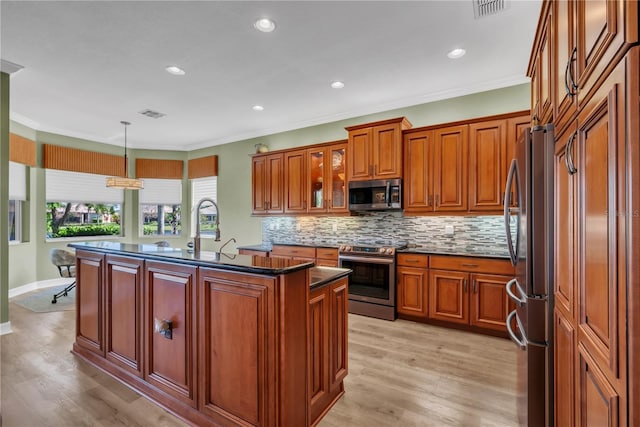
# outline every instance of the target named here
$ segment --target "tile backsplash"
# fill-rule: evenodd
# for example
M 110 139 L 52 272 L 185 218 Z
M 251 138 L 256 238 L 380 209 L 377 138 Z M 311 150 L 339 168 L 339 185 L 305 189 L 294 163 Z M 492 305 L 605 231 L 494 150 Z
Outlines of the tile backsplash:
M 404 216 L 399 212 L 372 212 L 371 214 L 345 217 L 272 217 L 264 218 L 262 224 L 262 244 L 269 247 L 274 243 L 294 244 L 327 245 L 379 243 L 414 244 L 430 248 L 444 248 L 461 252 L 482 253 L 497 255 L 507 255 L 503 216 Z M 453 227 L 453 235 L 447 235 L 447 226 Z

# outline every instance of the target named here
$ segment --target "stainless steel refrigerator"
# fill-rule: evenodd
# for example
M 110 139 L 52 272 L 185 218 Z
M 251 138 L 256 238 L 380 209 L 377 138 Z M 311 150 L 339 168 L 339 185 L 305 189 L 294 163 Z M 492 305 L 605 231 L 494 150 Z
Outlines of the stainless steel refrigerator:
M 553 124 L 527 129 L 517 142 L 515 155 L 511 162 L 506 184 L 504 213 L 507 242 L 512 263 L 515 267 L 516 275 L 507 285 L 507 292 L 516 307 L 509 315 L 507 321 L 509 335 L 518 347 L 518 414 L 521 425 L 530 427 L 553 426 L 553 229 L 553 183 L 554 145 Z

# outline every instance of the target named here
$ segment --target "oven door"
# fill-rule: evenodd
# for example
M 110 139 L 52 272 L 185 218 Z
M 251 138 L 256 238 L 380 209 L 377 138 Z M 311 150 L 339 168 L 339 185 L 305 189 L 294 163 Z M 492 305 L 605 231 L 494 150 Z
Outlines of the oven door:
M 371 303 L 390 306 L 395 306 L 395 259 L 366 256 L 339 255 L 339 267 L 351 269 L 352 273 L 349 277 L 349 284 L 348 289 L 349 295 L 349 299 Z

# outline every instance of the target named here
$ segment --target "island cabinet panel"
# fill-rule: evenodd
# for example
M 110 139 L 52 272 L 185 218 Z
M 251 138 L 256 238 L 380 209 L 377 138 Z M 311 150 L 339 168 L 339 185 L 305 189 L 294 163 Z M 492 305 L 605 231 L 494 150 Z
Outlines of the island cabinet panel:
M 195 287 L 196 267 L 147 261 L 145 269 L 146 282 L 145 311 L 145 348 L 146 352 L 145 381 L 187 405 L 196 407 L 196 353 L 195 349 L 196 299 Z M 161 321 L 171 322 L 171 335 L 165 335 L 155 331 L 154 325 Z
M 103 315 L 104 311 L 104 282 L 105 256 L 87 251 L 76 250 L 76 280 L 77 284 L 76 293 L 77 300 L 76 305 L 77 312 L 76 321 L 76 345 L 93 352 L 103 357 L 105 356 Z
M 343 381 L 348 371 L 347 331 L 348 327 L 348 278 L 341 278 L 311 291 L 309 299 L 308 349 L 308 384 L 310 425 L 316 425 L 322 417 L 344 393 Z
M 144 262 L 140 259 L 106 255 L 106 308 L 105 312 L 106 334 L 106 356 L 108 360 L 137 376 L 142 376 L 142 327 Z

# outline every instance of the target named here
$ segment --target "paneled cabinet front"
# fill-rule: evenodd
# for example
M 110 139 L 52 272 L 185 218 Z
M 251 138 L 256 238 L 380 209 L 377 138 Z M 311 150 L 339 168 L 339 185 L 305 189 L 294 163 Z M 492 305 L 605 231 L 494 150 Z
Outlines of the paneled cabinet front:
M 284 212 L 283 205 L 283 191 L 284 187 L 283 180 L 283 153 L 254 156 L 252 159 L 252 210 L 253 214 L 281 214 Z
M 105 353 L 104 336 L 104 300 L 105 256 L 100 254 L 80 250 L 76 250 L 76 281 L 78 285 L 76 289 L 77 306 L 76 321 L 76 340 L 75 345 L 104 357 Z
M 307 172 L 306 168 L 307 158 L 307 150 L 293 150 L 284 153 L 284 195 L 285 203 L 284 210 L 286 214 L 306 213 L 308 204 L 306 196 L 307 182 Z
M 142 363 L 142 349 L 143 295 L 144 285 L 143 260 L 125 257 L 106 255 L 106 308 L 105 312 L 106 334 L 106 358 L 113 363 L 137 376 L 142 377 L 143 368 Z
M 197 388 L 196 351 L 196 267 L 151 261 L 147 261 L 145 267 L 146 284 L 144 330 L 145 362 L 145 381 L 185 404 L 193 407 L 197 406 L 196 393 Z
M 306 199 L 309 213 L 348 213 L 346 179 L 346 160 L 347 143 L 339 143 L 328 146 L 307 149 L 307 170 L 308 182 Z

